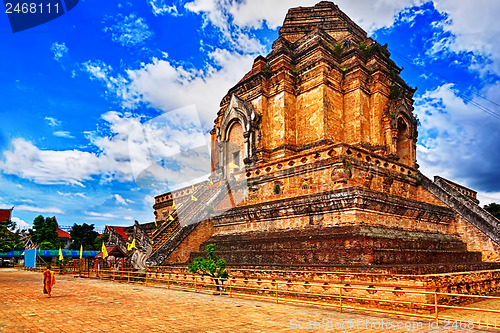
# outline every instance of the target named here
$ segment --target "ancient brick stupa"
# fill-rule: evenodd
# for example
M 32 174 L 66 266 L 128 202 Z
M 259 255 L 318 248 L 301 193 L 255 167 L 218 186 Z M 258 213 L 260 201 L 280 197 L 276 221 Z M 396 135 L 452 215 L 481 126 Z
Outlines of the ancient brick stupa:
M 168 264 L 186 262 L 207 243 L 215 243 L 219 254 L 232 267 L 277 267 L 299 269 L 311 268 L 359 270 L 379 267 L 401 272 L 445 272 L 494 268 L 500 260 L 499 222 L 478 206 L 474 191 L 439 177 L 432 181 L 419 173 L 416 160 L 417 122 L 413 114 L 413 90 L 399 76 L 401 69 L 391 59 L 386 45 L 379 45 L 331 2 L 320 2 L 315 6 L 290 9 L 269 55 L 257 57 L 250 71 L 224 96 L 212 132 L 213 185 L 208 182 L 156 196 L 155 213 L 161 226 L 153 235 L 154 244 L 150 259 L 152 264 Z M 182 226 L 172 206 L 173 199 L 193 216 L 197 214 L 203 222 Z M 233 188 L 227 196 L 216 191 L 231 182 L 248 184 L 246 191 Z M 201 198 L 196 204 L 189 201 L 191 195 Z

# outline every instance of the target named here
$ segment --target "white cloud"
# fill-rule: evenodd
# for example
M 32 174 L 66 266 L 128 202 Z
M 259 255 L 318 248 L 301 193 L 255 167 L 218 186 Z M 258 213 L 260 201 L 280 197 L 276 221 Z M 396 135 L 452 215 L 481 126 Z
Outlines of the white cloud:
M 200 113 L 202 122 L 207 128 L 211 127 L 219 107 L 220 100 L 230 88 L 244 76 L 251 68 L 253 61 L 253 55 L 243 55 L 223 49 L 217 49 L 207 55 L 214 66 L 208 65 L 202 70 L 172 64 L 167 58 L 161 59 L 154 58 L 151 64 L 143 64 L 141 68 L 127 70 L 127 77 L 114 71 L 112 67 L 100 61 L 89 61 L 83 64 L 83 69 L 91 74 L 91 78 L 102 82 L 107 88 L 106 93 L 115 96 L 120 100 L 123 107 L 132 109 L 142 102 L 167 112 L 188 105 L 194 104 Z
M 86 215 L 88 215 L 87 219 L 103 219 L 107 220 L 111 219 L 115 219 L 119 218 L 118 216 L 110 213 L 101 213 L 95 212 L 89 211 L 91 212 L 85 212 Z
M 500 203 L 500 192 L 484 192 L 478 191 L 477 196 L 477 198 L 480 202 L 480 206 L 489 205 L 487 204 L 496 203 Z
M 16 223 L 16 229 L 20 230 L 27 229 L 32 227 L 33 226 L 29 224 L 23 220 L 17 217 L 12 217 L 11 220 Z
M 204 133 L 199 122 L 195 108 L 191 108 L 191 113 L 185 115 L 185 109 L 175 110 L 148 122 L 142 123 L 143 116 L 112 111 L 103 114 L 102 118 L 105 122 L 101 128 L 102 132 L 89 132 L 85 135 L 93 147 L 97 148 L 97 153 L 74 150 L 57 151 L 53 150 L 41 150 L 32 143 L 22 138 L 12 139 L 10 150 L 3 151 L 3 159 L 0 163 L 0 169 L 5 174 L 10 174 L 42 184 L 65 184 L 76 185 L 84 187 L 84 182 L 94 179 L 102 182 L 109 182 L 115 180 L 122 182 L 133 181 L 138 174 L 152 166 L 158 161 L 168 160 L 175 170 L 168 171 L 168 179 L 181 179 L 192 177 L 199 174 L 193 172 L 200 167 L 200 163 L 194 162 L 180 153 L 206 144 Z M 140 133 L 129 139 L 131 133 Z M 61 191 L 59 195 L 67 195 Z
M 313 6 L 317 4 L 319 0 L 294 0 L 280 1 L 258 0 L 245 0 L 241 1 L 229 0 L 196 0 L 185 4 L 186 9 L 196 13 L 202 13 L 205 17 L 206 21 L 219 28 L 223 34 L 227 36 L 230 32 L 229 21 L 240 28 L 261 28 L 264 22 L 269 28 L 274 29 L 281 26 L 289 8 L 301 6 Z M 346 13 L 353 21 L 357 23 L 366 31 L 373 31 L 379 28 L 391 26 L 395 17 L 402 9 L 425 2 L 424 0 L 364 0 L 360 1 L 338 0 L 336 3 L 342 11 Z
M 100 81 L 105 84 L 107 90 L 105 91 L 106 95 L 112 95 L 120 99 L 121 103 L 124 108 L 134 108 L 139 101 L 139 97 L 129 92 L 128 86 L 129 82 L 127 78 L 120 74 L 113 75 L 113 68 L 103 62 L 98 60 L 99 61 L 88 61 L 82 64 L 82 69 L 91 75 L 91 79 Z
M 48 121 L 48 125 L 52 127 L 56 127 L 60 126 L 62 122 L 59 120 L 53 117 L 45 117 L 45 121 L 46 119 Z M 57 130 L 59 131 L 54 131 L 53 134 L 55 136 L 69 138 L 74 138 L 69 131 Z
M 472 63 L 471 68 L 478 71 L 484 75 L 489 73 L 500 74 L 500 45 L 498 42 L 498 31 L 500 31 L 500 24 L 497 13 L 500 12 L 500 2 L 495 0 L 462 1 L 446 0 L 434 1 L 434 5 L 439 11 L 447 14 L 449 20 L 439 25 L 443 30 L 452 34 L 452 38 L 445 39 L 437 37 L 435 41 L 434 51 L 441 51 L 445 48 L 450 51 L 458 53 L 463 52 L 474 52 L 475 55 L 480 55 L 492 60 L 492 62 L 486 62 L 482 58 Z
M 147 2 L 151 5 L 153 14 L 156 16 L 167 14 L 169 14 L 173 16 L 179 16 L 178 10 L 175 4 L 173 4 L 170 6 L 167 5 L 164 0 L 150 0 Z
M 61 121 L 56 119 L 57 118 L 51 117 L 45 117 L 45 120 L 47 120 L 50 127 L 51 126 L 53 127 L 61 125 Z
M 497 144 L 500 140 L 500 133 L 497 129 L 500 124 L 500 120 L 489 115 L 476 107 L 470 102 L 466 102 L 456 94 L 457 92 L 451 84 L 446 84 L 417 98 L 415 102 L 415 111 L 422 124 L 419 135 L 419 142 L 417 146 L 418 162 L 421 166 L 421 171 L 428 176 L 440 175 L 484 193 L 494 191 L 500 187 L 500 181 L 498 177 L 498 166 L 500 162 L 500 156 L 495 153 L 498 149 Z
M 22 211 L 26 211 L 40 213 L 54 213 L 63 214 L 63 211 L 60 209 L 56 207 L 47 207 L 43 208 L 34 206 L 22 205 L 18 205 L 20 206 L 16 206 L 16 210 Z
M 54 133 L 53 131 L 53 135 L 60 137 L 70 138 L 74 138 L 69 131 L 55 131 Z
M 409 8 L 404 8 L 399 14 L 399 20 L 402 22 L 409 23 L 409 26 L 412 27 L 414 26 L 417 16 L 421 15 L 425 15 L 427 11 L 422 9 L 418 10 L 413 10 Z
M 87 198 L 85 194 L 80 192 L 76 193 L 67 193 L 59 191 L 57 191 L 58 194 L 62 196 L 69 197 L 74 197 Z
M 64 42 L 60 43 L 54 42 L 51 46 L 50 50 L 52 51 L 54 55 L 54 59 L 57 61 L 60 61 L 63 57 L 67 56 L 68 52 L 68 48 L 66 46 Z
M 205 20 L 205 26 L 209 23 L 217 27 L 221 34 L 222 41 L 227 42 L 233 49 L 247 53 L 253 53 L 263 51 L 264 47 L 257 38 L 248 31 L 247 27 L 243 27 L 243 29 L 237 25 L 231 25 L 230 22 L 232 19 L 230 10 L 234 4 L 233 1 L 227 0 L 197 0 L 184 5 L 186 9 L 192 12 L 202 14 Z
M 117 194 L 114 194 L 113 197 L 116 201 L 118 204 L 125 205 L 125 206 L 129 204 L 127 203 L 133 203 L 135 202 L 129 199 L 124 199 L 121 195 Z
M 135 46 L 143 43 L 152 36 L 153 33 L 149 30 L 149 27 L 143 18 L 137 17 L 135 13 L 132 13 L 126 17 L 120 14 L 113 18 L 109 17 L 105 18 L 105 23 L 109 24 L 110 21 L 114 21 L 115 24 L 105 27 L 103 30 L 110 33 L 112 41 L 118 43 L 123 46 Z
M 124 199 L 124 198 L 119 195 L 119 194 L 115 194 L 113 195 L 115 199 L 118 204 L 127 205 L 127 203 Z
M 154 196 L 152 195 L 147 195 L 145 196 L 144 197 L 143 202 L 147 205 L 152 207 L 154 205 L 155 201 Z
M 59 151 L 49 150 L 41 150 L 30 142 L 21 138 L 16 138 L 11 141 L 12 148 L 3 152 L 4 160 L 0 162 L 0 168 L 4 173 L 9 174 L 16 175 L 23 178 L 32 180 L 41 184 L 69 184 L 83 186 L 82 181 L 91 179 L 92 175 L 98 174 L 99 169 L 98 158 L 94 154 L 76 150 Z
M 131 81 L 128 90 L 128 96 L 140 96 L 141 101 L 148 103 L 155 107 L 165 111 L 169 111 L 187 105 L 194 104 L 200 113 L 202 123 L 211 127 L 219 108 L 220 101 L 230 88 L 242 78 L 251 68 L 253 61 L 253 56 L 240 54 L 221 49 L 217 49 L 208 55 L 217 68 L 209 66 L 202 70 L 189 69 L 171 64 L 167 59 L 154 59 L 152 63 L 148 64 L 137 70 L 129 70 L 128 74 Z

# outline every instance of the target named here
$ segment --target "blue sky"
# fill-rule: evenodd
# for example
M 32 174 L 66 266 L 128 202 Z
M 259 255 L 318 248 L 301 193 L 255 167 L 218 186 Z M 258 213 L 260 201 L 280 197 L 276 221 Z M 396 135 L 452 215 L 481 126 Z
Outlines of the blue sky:
M 0 17 L 0 35 L 2 40 L 0 110 L 2 122 L 0 133 L 0 206 L 5 207 L 15 206 L 13 218 L 21 227 L 30 225 L 37 215 L 56 216 L 61 226 L 93 222 L 99 230 L 106 225 L 130 225 L 133 221 L 148 222 L 153 220 L 153 197 L 168 190 L 165 182 L 150 186 L 137 185 L 136 177 L 153 162 L 178 155 L 181 151 L 206 144 L 207 131 L 211 128 L 222 96 L 250 69 L 254 58 L 268 53 L 289 7 L 314 5 L 316 1 L 302 0 L 273 1 L 263 0 L 199 0 L 167 1 L 163 0 L 113 1 L 81 0 L 75 8 L 61 17 L 35 28 L 12 34 L 6 14 Z M 403 69 L 402 76 L 410 86 L 418 87 L 415 97 L 415 112 L 421 122 L 417 157 L 420 168 L 427 176 L 441 175 L 477 190 L 482 204 L 500 201 L 500 182 L 498 144 L 500 137 L 500 97 L 498 93 L 500 69 L 500 46 L 497 42 L 499 2 L 495 0 L 460 1 L 380 0 L 336 1 L 339 7 L 381 44 L 387 43 L 393 59 Z M 182 164 L 182 171 L 173 167 L 165 177 L 171 186 L 183 174 L 197 174 L 194 166 Z

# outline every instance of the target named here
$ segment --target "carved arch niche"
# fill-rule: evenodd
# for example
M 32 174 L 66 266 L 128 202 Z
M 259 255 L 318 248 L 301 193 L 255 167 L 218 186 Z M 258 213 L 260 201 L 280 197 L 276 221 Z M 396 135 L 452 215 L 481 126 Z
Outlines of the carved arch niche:
M 256 160 L 255 152 L 256 144 L 256 131 L 258 127 L 258 123 L 259 117 L 251 103 L 249 103 L 234 95 L 232 95 L 230 102 L 223 115 L 220 125 L 217 129 L 217 139 L 219 151 L 219 164 L 222 168 L 224 176 L 228 177 L 231 172 L 231 168 L 228 168 L 229 163 L 233 163 L 240 167 L 244 164 L 248 165 L 252 163 Z
M 386 124 L 385 128 L 386 142 L 390 143 L 389 146 L 389 155 L 395 158 L 401 163 L 411 167 L 414 167 L 416 163 L 416 141 L 418 133 L 416 129 L 416 122 L 412 112 L 413 108 L 406 99 L 400 99 L 390 102 L 387 111 Z
M 400 162 L 406 165 L 410 165 L 411 161 L 411 156 L 412 142 L 410 133 L 410 128 L 406 121 L 405 121 L 403 117 L 398 117 L 397 122 L 396 152 Z

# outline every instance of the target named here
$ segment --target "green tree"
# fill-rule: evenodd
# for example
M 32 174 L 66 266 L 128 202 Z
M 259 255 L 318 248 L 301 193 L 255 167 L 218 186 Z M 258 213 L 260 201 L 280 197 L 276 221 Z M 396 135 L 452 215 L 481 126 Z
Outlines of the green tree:
M 500 219 L 500 204 L 494 203 L 490 203 L 492 204 L 486 205 L 485 204 L 484 209 L 490 213 L 498 219 Z
M 22 240 L 21 233 L 20 231 L 15 231 L 16 224 L 9 219 L 0 222 L 0 252 L 7 252 L 13 250 L 20 250 L 24 249 L 24 244 Z
M 49 217 L 45 218 L 40 215 L 34 219 L 33 227 L 28 231 L 32 241 L 36 244 L 39 244 L 41 249 L 42 242 L 44 249 L 51 250 L 55 250 L 62 246 L 62 244 L 58 238 L 57 229 L 58 227 L 55 218 L 51 218 Z
M 97 236 L 94 241 L 94 245 L 93 249 L 97 251 L 100 251 L 102 248 L 102 242 L 107 243 L 109 239 L 109 235 L 108 233 L 104 233 L 100 236 L 101 237 Z
M 228 274 L 226 270 L 226 263 L 224 259 L 220 259 L 214 254 L 215 248 L 215 244 L 207 244 L 205 251 L 208 258 L 199 257 L 195 258 L 192 264 L 189 264 L 188 267 L 189 271 L 194 274 L 199 274 L 203 276 L 207 275 L 213 278 L 216 285 L 217 290 L 220 291 L 219 284 L 219 279 L 222 286 L 224 279 L 228 279 Z
M 76 250 L 80 250 L 80 246 L 83 245 L 83 250 L 93 250 L 95 246 L 95 241 L 99 234 L 98 232 L 94 230 L 94 224 L 89 224 L 84 223 L 81 225 L 74 224 L 70 231 L 72 242 L 69 246 L 69 249 Z
M 54 246 L 51 242 L 47 241 L 42 241 L 39 245 L 39 249 L 42 250 L 53 250 L 55 249 Z

